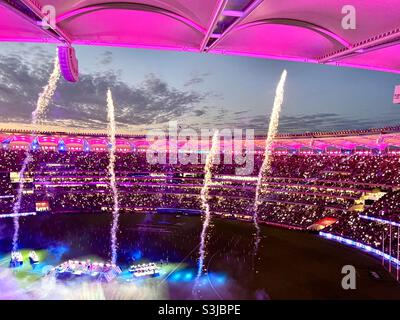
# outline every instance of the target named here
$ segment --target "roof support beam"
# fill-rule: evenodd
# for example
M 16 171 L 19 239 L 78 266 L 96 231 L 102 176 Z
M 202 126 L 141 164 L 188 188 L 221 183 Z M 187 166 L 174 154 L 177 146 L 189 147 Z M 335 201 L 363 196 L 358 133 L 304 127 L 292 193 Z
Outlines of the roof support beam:
M 57 35 L 49 30 L 42 28 L 39 24 L 40 19 L 31 9 L 26 7 L 24 3 L 18 2 L 12 2 L 0 1 L 0 6 L 2 6 L 14 13 L 32 25 L 36 29 L 40 28 L 42 32 L 43 32 L 56 41 L 60 41 Z M 19 41 L 19 38 L 8 38 L 0 39 L 0 41 Z M 42 41 L 35 39 L 29 39 L 38 42 L 42 42 Z
M 62 30 L 57 26 L 53 29 L 48 29 L 47 31 L 55 35 L 56 38 L 60 41 L 68 45 L 72 44 L 71 43 L 70 37 Z M 42 8 L 37 6 L 33 4 L 35 2 L 28 0 L 20 0 L 26 7 L 30 9 L 32 13 L 34 13 L 42 22 L 45 17 L 45 16 L 42 11 Z M 43 27 L 40 24 L 39 27 Z
M 243 12 L 242 11 L 232 10 L 224 10 L 222 14 L 223 16 L 236 17 L 241 17 L 243 16 Z
M 371 38 L 357 43 L 350 46 L 349 48 L 340 50 L 317 59 L 319 63 L 328 63 L 336 61 L 345 58 L 345 57 L 357 55 L 395 45 L 400 43 L 400 28 L 391 31 Z
M 200 47 L 200 51 L 203 52 L 205 49 L 209 41 L 212 36 L 213 31 L 215 28 L 218 21 L 228 2 L 228 0 L 218 0 L 217 5 L 214 11 L 211 21 L 211 23 L 202 42 Z
M 223 33 L 222 35 L 207 48 L 205 48 L 205 51 L 209 51 L 213 48 L 225 38 L 235 27 L 255 10 L 263 1 L 264 0 L 254 0 L 244 11 L 242 15 L 235 20 Z

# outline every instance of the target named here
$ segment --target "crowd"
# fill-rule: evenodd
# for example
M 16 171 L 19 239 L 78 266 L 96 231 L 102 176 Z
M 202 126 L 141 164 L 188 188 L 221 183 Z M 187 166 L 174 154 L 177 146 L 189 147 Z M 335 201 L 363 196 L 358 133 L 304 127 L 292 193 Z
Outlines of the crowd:
M 400 222 L 400 190 L 396 190 L 387 193 L 384 196 L 374 203 L 367 209 L 363 212 L 363 216 L 364 215 L 375 217 L 396 222 Z
M 270 172 L 263 177 L 259 209 L 259 217 L 264 221 L 290 225 L 306 228 L 324 217 L 334 217 L 339 221 L 327 229 L 330 232 L 364 242 L 379 248 L 386 227 L 375 222 L 362 219 L 352 209 L 356 202 L 365 194 L 376 188 L 387 194 L 382 198 L 362 207 L 364 215 L 379 216 L 389 220 L 398 221 L 398 213 L 400 209 L 400 192 L 396 191 L 400 184 L 400 157 L 392 154 L 346 155 L 310 154 L 306 155 L 296 154 L 279 155 L 275 154 L 273 158 Z M 73 152 L 35 151 L 27 170 L 25 188 L 21 211 L 34 211 L 37 202 L 47 202 L 51 212 L 92 212 L 111 211 L 112 201 L 109 185 L 108 168 L 109 160 L 107 152 Z M 149 164 L 146 160 L 146 154 L 142 152 L 134 153 L 117 153 L 115 167 L 121 212 L 154 212 L 159 208 L 174 208 L 196 210 L 202 210 L 200 195 L 204 177 L 203 165 L 157 164 Z M 222 215 L 239 215 L 252 216 L 258 171 L 261 166 L 263 159 L 261 155 L 255 155 L 253 174 L 243 177 L 235 176 L 235 165 L 216 164 L 213 168 L 213 181 L 209 193 L 209 202 L 212 213 Z M 9 213 L 12 209 L 18 181 L 15 177 L 26 155 L 24 151 L 1 150 L 0 155 L 0 213 Z

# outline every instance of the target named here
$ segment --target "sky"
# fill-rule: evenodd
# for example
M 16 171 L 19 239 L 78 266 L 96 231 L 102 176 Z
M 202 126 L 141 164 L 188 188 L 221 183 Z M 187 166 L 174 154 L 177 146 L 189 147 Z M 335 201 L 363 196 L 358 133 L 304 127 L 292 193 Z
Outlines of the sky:
M 394 87 L 400 83 L 400 75 L 358 69 L 234 56 L 110 47 L 75 46 L 80 68 L 80 82 L 72 84 L 61 79 L 47 113 L 45 127 L 68 131 L 105 131 L 107 126 L 106 97 L 107 87 L 112 90 L 116 111 L 117 131 L 141 134 L 150 129 L 167 127 L 169 121 L 177 121 L 181 127 L 216 129 L 255 129 L 258 134 L 266 132 L 276 87 L 283 69 L 288 71 L 284 101 L 278 132 L 284 133 L 376 128 L 400 124 L 400 106 L 392 103 Z M 56 51 L 55 44 L 4 43 L 0 44 L 0 128 L 26 128 L 29 124 L 37 99 L 51 72 Z

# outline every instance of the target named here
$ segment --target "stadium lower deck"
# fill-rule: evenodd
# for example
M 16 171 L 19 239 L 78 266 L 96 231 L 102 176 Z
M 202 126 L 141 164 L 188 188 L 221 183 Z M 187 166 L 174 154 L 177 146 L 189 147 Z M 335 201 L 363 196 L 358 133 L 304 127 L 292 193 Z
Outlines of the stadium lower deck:
M 285 152 L 274 150 L 272 170 L 264 179 L 259 214 L 261 223 L 302 230 L 314 229 L 353 240 L 396 257 L 398 228 L 392 228 L 392 237 L 388 239 L 389 225 L 365 219 L 360 216 L 385 219 L 394 223 L 399 222 L 400 198 L 400 154 L 386 150 L 354 152 Z M 229 279 L 229 285 L 236 283 L 240 289 L 235 297 L 254 298 L 254 292 L 260 289 L 260 295 L 275 298 L 303 298 L 346 297 L 346 293 L 338 287 L 336 291 L 330 287 L 340 285 L 340 263 L 347 259 L 348 264 L 359 259 L 367 279 L 368 270 L 376 269 L 383 281 L 365 280 L 368 286 L 387 286 L 387 291 L 379 289 L 374 293 L 367 290 L 354 297 L 400 297 L 397 283 L 379 266 L 380 262 L 350 249 L 343 249 L 331 242 L 303 232 L 266 229 L 259 271 L 266 284 L 261 289 L 251 285 L 247 288 L 240 288 L 246 276 L 253 274 L 251 257 L 245 253 L 251 252 L 253 226 L 242 221 L 251 222 L 257 175 L 263 159 L 261 153 L 256 153 L 253 173 L 246 176 L 235 175 L 235 165 L 223 164 L 214 166 L 209 200 L 211 211 L 222 230 L 212 230 L 212 241 L 222 241 L 229 230 L 223 224 L 244 228 L 249 236 L 229 237 L 223 241 L 231 241 L 229 254 L 216 245 L 210 252 L 207 259 L 214 262 L 214 268 L 222 272 L 221 279 Z M 112 208 L 107 167 L 109 160 L 106 149 L 98 151 L 47 150 L 43 147 L 30 151 L 33 158 L 27 171 L 21 213 L 36 215 L 22 218 L 21 236 L 22 248 L 43 250 L 42 254 L 50 257 L 49 264 L 60 263 L 48 249 L 66 246 L 74 254 L 63 259 L 94 255 L 106 260 L 109 247 L 109 222 L 104 222 Z M 204 180 L 203 164 L 179 164 L 149 165 L 145 153 L 138 150 L 133 152 L 118 152 L 115 164 L 120 207 L 126 230 L 132 228 L 140 239 L 127 240 L 121 235 L 122 264 L 128 267 L 131 251 L 136 247 L 142 254 L 152 245 L 159 246 L 156 253 L 143 254 L 145 261 L 169 259 L 169 266 L 177 262 L 183 275 L 188 281 L 193 277 L 199 232 L 196 228 L 188 228 L 187 233 L 175 232 L 180 226 L 180 219 L 199 221 L 198 217 L 176 218 L 176 215 L 201 215 L 200 191 Z M 25 150 L 6 147 L 0 151 L 0 218 L 0 227 L 11 228 L 10 216 L 19 179 L 18 172 L 25 157 Z M 327 263 L 322 266 L 331 272 L 313 283 L 310 277 L 303 290 L 295 275 L 292 280 L 288 274 L 306 271 L 310 264 L 317 274 L 322 255 Z M 286 258 L 271 257 L 275 250 L 279 250 L 287 240 L 293 246 Z M 277 282 L 280 264 L 293 264 L 298 258 L 302 265 L 296 263 L 296 269 L 282 269 L 281 290 Z M 157 219 L 157 224 L 137 223 L 129 224 L 127 219 Z M 6 255 L 11 236 L 2 236 L 2 249 Z M 183 237 L 193 240 L 193 244 L 178 249 Z M 178 220 L 162 226 L 159 220 L 169 216 Z M 173 283 L 173 272 L 167 270 L 168 281 L 154 280 L 163 283 Z M 228 272 L 229 259 L 239 259 L 234 264 L 236 269 Z M 329 290 L 318 293 L 316 288 L 325 282 Z M 177 298 L 170 292 L 161 294 L 158 298 Z M 93 233 L 76 236 L 82 227 Z M 191 251 L 187 265 L 179 264 Z M 278 238 L 275 247 L 265 239 Z M 211 286 L 208 294 L 216 298 Z M 223 298 L 230 298 L 228 291 L 224 292 Z M 298 246 L 308 244 L 303 252 Z M 249 283 L 258 283 L 253 279 Z

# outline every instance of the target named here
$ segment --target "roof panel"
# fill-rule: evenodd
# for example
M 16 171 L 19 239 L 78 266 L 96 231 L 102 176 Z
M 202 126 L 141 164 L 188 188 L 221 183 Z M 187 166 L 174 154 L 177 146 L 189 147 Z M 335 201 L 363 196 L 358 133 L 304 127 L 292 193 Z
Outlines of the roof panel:
M 352 43 L 364 40 L 372 36 L 392 30 L 399 27 L 400 6 L 398 1 L 394 0 L 354 0 L 350 1 L 346 0 L 284 0 L 276 1 L 264 0 L 247 18 L 243 20 L 243 24 L 265 19 L 278 18 L 283 18 L 300 20 L 315 24 L 325 28 L 339 35 Z M 347 5 L 351 5 L 355 8 L 356 26 L 355 30 L 349 29 L 345 30 L 342 26 L 342 19 L 346 15 L 342 13 L 342 8 Z
M 383 48 L 378 50 L 357 54 L 356 56 L 352 56 L 337 60 L 337 64 L 340 65 L 353 67 L 364 66 L 365 68 L 372 69 L 377 68 L 380 70 L 385 70 L 392 72 L 400 72 L 400 44 L 399 44 Z
M 83 44 L 140 47 L 156 49 L 165 49 L 199 51 L 246 55 L 342 65 L 392 72 L 400 72 L 400 8 L 398 0 L 353 0 L 349 3 L 345 0 L 174 0 L 107 1 L 92 0 L 26 0 L 22 1 L 9 1 L 15 6 L 0 1 L 0 41 L 20 41 L 24 42 L 49 41 L 70 44 Z M 38 25 L 43 16 L 40 12 L 40 5 L 55 5 L 57 20 L 57 28 L 53 31 L 45 31 Z M 342 8 L 350 3 L 356 9 L 356 30 L 342 28 Z
M 316 32 L 306 28 L 296 26 L 275 24 L 256 24 L 240 28 L 222 40 L 220 44 L 215 47 L 215 50 L 221 50 L 225 53 L 233 52 L 253 55 L 266 55 L 292 57 L 312 59 L 327 52 L 339 49 L 341 45 L 331 39 L 329 39 Z
M 16 11 L 12 10 L 8 5 L 0 3 L 0 41 L 19 41 L 28 42 L 53 41 L 51 37 L 42 29 L 35 26 L 33 22 L 27 20 L 20 14 Z
M 129 4 L 133 7 L 146 6 L 153 7 L 154 9 L 158 9 L 170 11 L 182 16 L 200 25 L 205 28 L 210 24 L 212 13 L 216 4 L 216 0 L 152 0 L 130 1 L 108 0 L 109 1 L 89 0 L 37 0 L 42 6 L 51 4 L 56 7 L 57 17 L 62 17 L 82 12 L 82 8 L 94 7 L 106 4 L 112 7 L 128 7 Z
M 61 22 L 60 26 L 67 31 L 73 41 L 94 44 L 98 43 L 127 44 L 158 47 L 199 47 L 200 43 L 203 38 L 203 34 L 195 28 L 169 17 L 155 13 L 142 11 L 133 11 L 109 9 L 110 10 L 98 11 L 75 17 L 69 19 Z M 118 23 L 123 20 L 123 27 Z

